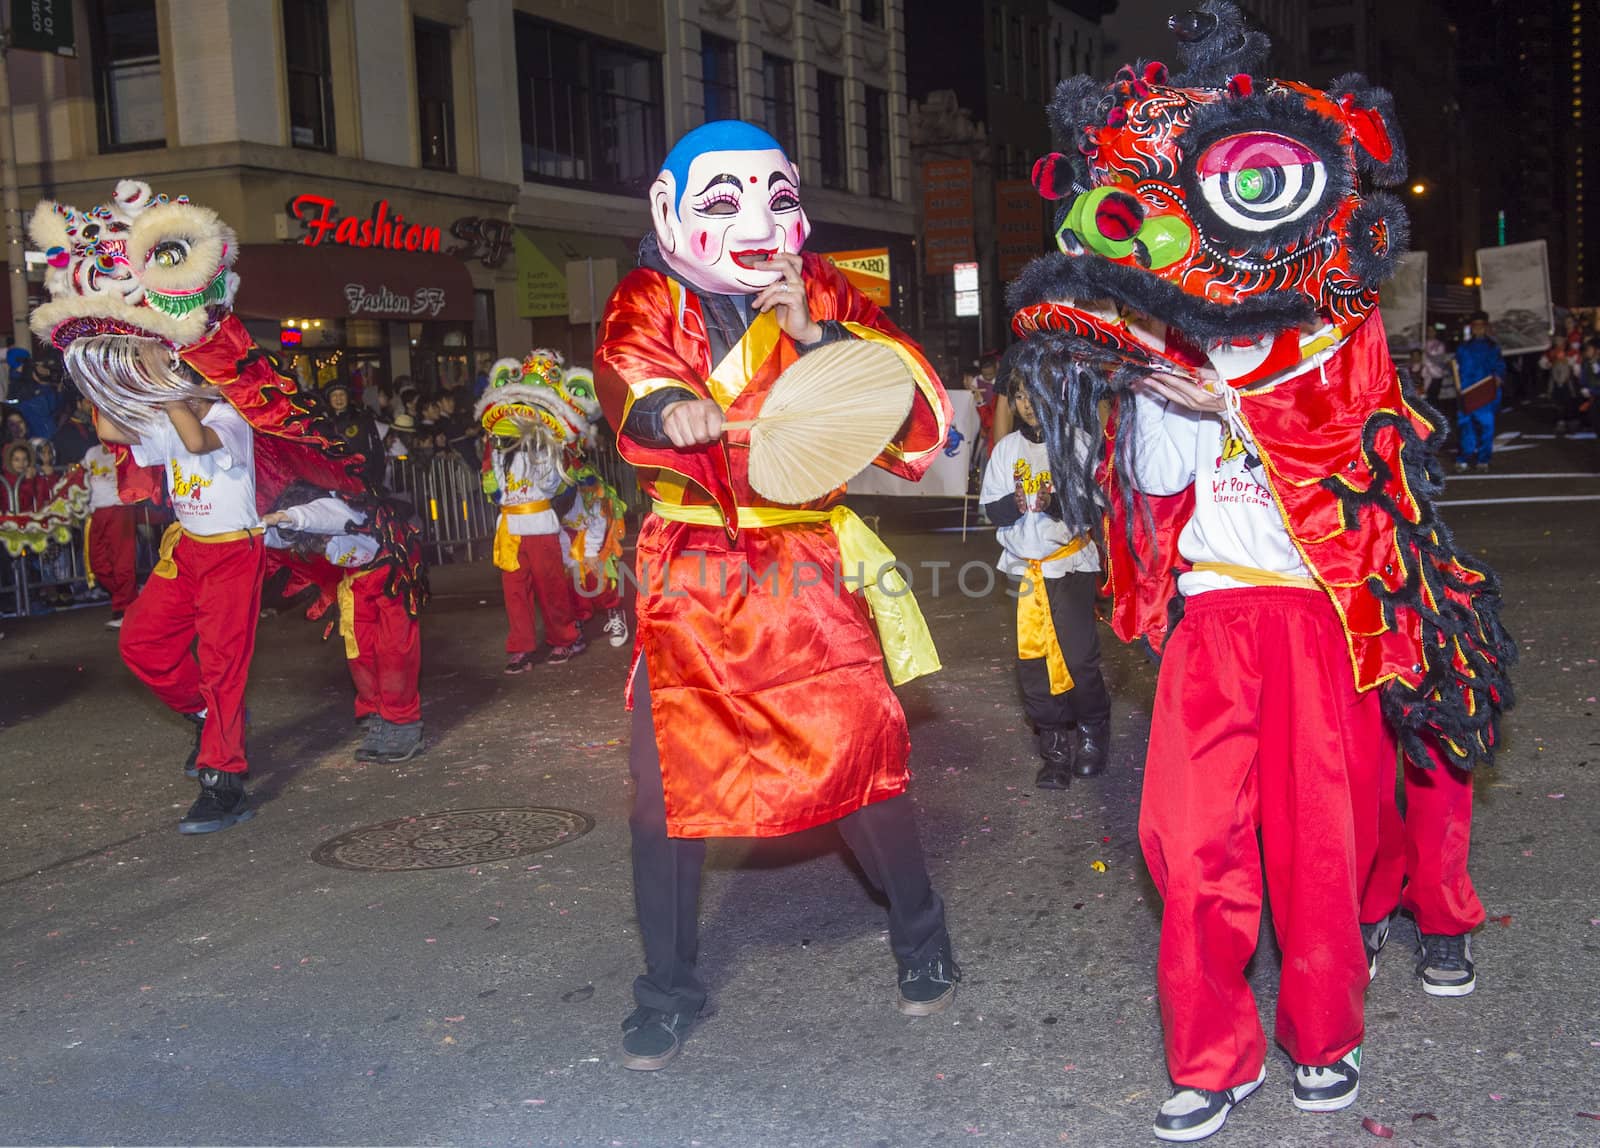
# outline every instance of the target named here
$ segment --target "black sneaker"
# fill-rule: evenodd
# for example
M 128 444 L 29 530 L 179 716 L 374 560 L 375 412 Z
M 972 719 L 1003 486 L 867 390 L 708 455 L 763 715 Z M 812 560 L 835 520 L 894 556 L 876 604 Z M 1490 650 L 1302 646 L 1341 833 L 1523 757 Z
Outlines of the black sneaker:
M 244 775 L 239 773 L 227 773 L 207 768 L 200 771 L 200 795 L 180 822 L 179 831 L 184 834 L 200 834 L 221 831 L 255 816 L 255 809 L 249 806 L 244 786 Z
M 917 965 L 900 964 L 897 1006 L 898 1011 L 907 1016 L 928 1016 L 944 1011 L 955 998 L 957 984 L 963 975 L 950 953 L 947 941 L 933 957 Z
M 585 652 L 587 648 L 586 640 L 580 634 L 574 641 L 568 644 L 552 648 L 546 659 L 546 663 L 551 666 L 560 665 Z
M 205 717 L 196 713 L 182 715 L 195 726 L 194 739 L 194 744 L 186 760 L 184 770 L 185 776 L 196 779 L 199 775 L 198 760 L 198 755 L 200 751 L 201 739 L 205 723 Z
M 1296 1064 L 1292 1099 L 1294 1106 L 1303 1111 L 1324 1112 L 1340 1110 L 1353 1104 L 1359 1093 L 1361 1049 L 1359 1045 L 1332 1065 L 1324 1067 Z
M 1369 975 L 1369 983 L 1376 975 L 1379 955 L 1388 938 L 1394 916 L 1393 911 L 1375 923 L 1360 925 L 1367 960 Z
M 517 675 L 531 671 L 535 664 L 535 656 L 533 652 L 529 651 L 511 655 L 503 671 L 507 675 Z
M 1470 955 L 1470 936 L 1466 934 L 1454 935 L 1421 934 L 1421 956 L 1417 965 L 1417 972 L 1422 978 L 1424 991 L 1430 995 L 1441 997 L 1458 997 L 1471 994 L 1475 988 L 1475 970 Z
M 1067 789 L 1072 778 L 1073 741 L 1071 731 L 1058 728 L 1044 728 L 1039 731 L 1039 749 L 1043 763 L 1036 775 L 1035 784 L 1037 788 L 1055 790 Z
M 1080 722 L 1078 726 L 1078 742 L 1074 772 L 1080 777 L 1097 776 L 1105 772 L 1109 747 L 1110 721 L 1106 718 L 1093 722 Z
M 653 1071 L 661 1069 L 677 1055 L 688 1032 L 696 1018 L 688 1013 L 668 1013 L 652 1008 L 640 1007 L 623 1020 L 623 1067 L 637 1071 Z
M 1267 1076 L 1264 1064 L 1255 1079 L 1232 1088 L 1218 1091 L 1180 1087 L 1160 1106 L 1153 1130 L 1158 1139 L 1170 1142 L 1194 1142 L 1210 1136 L 1222 1128 L 1231 1110 L 1261 1086 Z

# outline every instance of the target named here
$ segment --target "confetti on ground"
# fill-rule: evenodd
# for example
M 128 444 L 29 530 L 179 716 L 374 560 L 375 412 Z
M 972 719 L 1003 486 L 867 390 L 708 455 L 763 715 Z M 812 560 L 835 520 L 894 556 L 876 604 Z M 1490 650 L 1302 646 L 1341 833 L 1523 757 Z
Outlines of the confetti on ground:
M 584 749 L 609 748 L 622 745 L 624 741 L 620 738 L 609 738 L 611 739 L 585 741 L 577 743 L 575 748 Z
M 1511 915 L 1503 915 L 1491 919 L 1503 927 L 1509 927 L 1514 919 Z
M 1600 1121 L 1600 1113 L 1588 1112 L 1579 1111 L 1574 1115 L 1583 1118 Z
M 1489 1093 L 1489 1099 L 1496 1102 L 1504 1100 L 1503 1094 L 1493 1093 Z
M 1414 1113 L 1411 1118 L 1414 1123 L 1423 1120 L 1437 1122 L 1437 1116 L 1430 1112 Z
M 1385 1139 L 1392 1139 L 1395 1134 L 1394 1129 L 1370 1117 L 1363 1117 L 1362 1122 L 1363 1129 L 1377 1137 Z
M 1108 866 L 1104 861 L 1096 860 L 1091 863 L 1091 869 L 1097 872 L 1102 873 L 1107 872 Z

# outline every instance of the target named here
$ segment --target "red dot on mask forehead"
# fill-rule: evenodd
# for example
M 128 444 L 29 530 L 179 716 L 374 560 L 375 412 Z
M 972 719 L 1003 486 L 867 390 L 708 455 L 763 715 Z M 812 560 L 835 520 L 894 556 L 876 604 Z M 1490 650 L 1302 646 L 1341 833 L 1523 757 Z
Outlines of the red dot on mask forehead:
M 749 177 L 749 181 L 753 184 L 758 183 L 758 177 L 754 175 Z

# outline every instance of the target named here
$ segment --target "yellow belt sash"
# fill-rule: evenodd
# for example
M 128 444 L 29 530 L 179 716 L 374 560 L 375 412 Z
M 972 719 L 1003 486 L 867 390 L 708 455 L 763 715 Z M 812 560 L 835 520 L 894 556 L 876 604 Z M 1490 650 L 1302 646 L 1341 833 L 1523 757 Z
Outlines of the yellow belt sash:
M 496 568 L 506 572 L 513 572 L 519 569 L 518 553 L 520 545 L 520 536 L 511 535 L 508 525 L 508 516 L 538 513 L 552 509 L 550 500 L 537 500 L 508 506 L 502 506 L 493 543 L 493 558 Z
M 1265 586 L 1321 589 L 1320 584 L 1313 578 L 1290 575 L 1228 563 L 1198 562 L 1192 565 L 1193 572 L 1209 572 L 1232 578 L 1251 586 Z
M 360 652 L 356 637 L 354 622 L 354 604 L 353 585 L 354 581 L 374 572 L 374 568 L 370 568 L 348 572 L 341 578 L 336 591 L 336 598 L 339 611 L 338 630 L 344 641 L 347 660 L 355 660 Z
M 737 507 L 737 529 L 766 529 L 799 524 L 828 523 L 834 532 L 840 549 L 842 571 L 856 569 L 879 635 L 891 681 L 897 686 L 942 668 L 924 618 L 908 584 L 895 566 L 896 558 L 875 533 L 847 506 L 838 505 L 826 510 L 808 510 L 773 507 Z M 723 517 L 717 507 L 673 505 L 656 501 L 652 510 L 664 520 L 704 526 L 724 527 Z
M 199 543 L 216 544 L 237 541 L 262 535 L 265 527 L 256 527 L 234 530 L 212 535 L 200 535 L 189 531 L 175 522 L 168 526 L 162 537 L 159 549 L 159 560 L 152 571 L 153 576 L 171 580 L 177 576 L 178 568 L 173 555 L 180 538 L 186 537 Z
M 1045 586 L 1044 564 L 1069 557 L 1085 548 L 1092 539 L 1086 534 L 1073 539 L 1045 558 L 1027 560 L 1029 589 L 1018 597 L 1017 624 L 1018 657 L 1027 660 L 1045 658 L 1051 695 L 1069 692 L 1075 685 L 1068 669 L 1055 627 Z

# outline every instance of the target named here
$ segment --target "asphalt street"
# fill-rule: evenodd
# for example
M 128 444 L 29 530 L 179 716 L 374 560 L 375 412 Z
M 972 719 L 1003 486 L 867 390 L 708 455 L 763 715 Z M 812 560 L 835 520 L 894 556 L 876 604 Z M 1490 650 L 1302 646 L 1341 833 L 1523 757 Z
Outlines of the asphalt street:
M 207 838 L 179 837 L 175 825 L 194 792 L 180 771 L 190 732 L 140 690 L 119 662 L 103 608 L 0 624 L 0 969 L 0 1143 L 706 1146 L 1144 1145 L 1166 1082 L 1153 986 L 1160 914 L 1134 836 L 1154 669 L 1104 632 L 1116 714 L 1111 772 L 1057 794 L 1033 790 L 1034 751 L 1013 690 L 1013 606 L 1005 596 L 921 595 L 947 668 L 900 691 L 913 725 L 913 794 L 966 979 L 951 1011 L 921 1020 L 897 1014 L 885 916 L 827 829 L 773 842 L 715 842 L 703 894 L 702 960 L 715 1008 L 665 1072 L 622 1070 L 617 1046 L 640 956 L 629 887 L 624 650 L 599 643 L 572 664 L 502 677 L 503 617 L 493 570 L 485 561 L 440 567 L 424 624 L 426 755 L 401 767 L 360 765 L 341 650 L 292 610 L 263 620 L 249 694 L 255 821 Z M 1491 918 L 1474 941 L 1479 991 L 1458 1001 L 1426 997 L 1412 971 L 1410 926 L 1397 928 L 1370 992 L 1361 1097 L 1348 1111 L 1312 1116 L 1290 1106 L 1288 1058 L 1273 1052 L 1266 1083 L 1212 1143 L 1229 1146 L 1376 1144 L 1364 1117 L 1405 1145 L 1600 1146 L 1600 704 L 1600 454 L 1596 443 L 1509 437 L 1491 475 L 1451 479 L 1445 509 L 1460 542 L 1498 567 L 1523 657 L 1500 763 L 1480 777 L 1472 870 Z M 492 843 L 514 815 L 473 815 L 428 836 L 436 812 L 535 808 L 576 811 L 566 842 L 506 859 L 399 873 L 331 868 L 312 854 L 349 831 L 407 818 L 367 852 L 382 863 L 390 840 L 445 854 Z M 906 561 L 992 562 L 992 532 L 959 533 L 948 507 L 913 503 L 884 516 L 885 538 Z M 1270 1032 L 1277 958 L 1266 937 L 1252 976 Z

